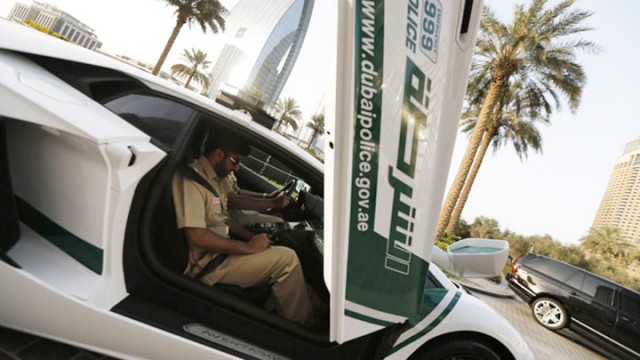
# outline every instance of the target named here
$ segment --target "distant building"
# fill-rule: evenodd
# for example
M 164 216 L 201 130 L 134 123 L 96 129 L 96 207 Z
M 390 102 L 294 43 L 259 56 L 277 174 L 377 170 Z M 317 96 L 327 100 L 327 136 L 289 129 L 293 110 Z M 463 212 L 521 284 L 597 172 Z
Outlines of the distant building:
M 640 138 L 627 143 L 623 155 L 616 160 L 613 171 L 601 202 L 593 224 L 594 227 L 608 225 L 620 228 L 627 240 L 640 244 Z
M 266 114 L 272 114 L 277 111 L 274 106 L 287 80 L 300 52 L 310 21 L 314 0 L 276 0 L 272 1 L 256 0 L 241 0 L 230 10 L 230 14 L 226 21 L 226 32 L 228 39 L 211 71 L 211 85 L 208 90 L 209 96 L 230 107 L 244 108 L 254 115 L 260 111 Z
M 26 5 L 22 3 L 16 3 L 6 19 L 16 22 L 24 22 L 27 20 L 31 20 L 41 25 L 49 30 L 64 36 L 81 46 L 93 50 L 99 49 L 102 45 L 95 34 L 93 29 L 67 13 L 50 4 L 34 1 L 32 5 Z

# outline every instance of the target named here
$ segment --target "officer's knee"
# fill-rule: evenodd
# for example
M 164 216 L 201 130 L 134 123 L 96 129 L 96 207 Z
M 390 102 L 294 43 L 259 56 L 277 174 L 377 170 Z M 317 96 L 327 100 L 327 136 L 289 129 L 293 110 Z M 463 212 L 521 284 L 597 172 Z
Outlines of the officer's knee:
M 297 256 L 294 250 L 290 248 L 282 246 L 274 246 L 273 249 L 277 251 L 278 256 L 284 259 L 296 259 L 297 261 Z
M 299 260 L 294 250 L 287 247 L 275 246 L 270 249 L 272 249 L 276 258 L 277 258 L 279 263 L 286 264 L 294 264 L 299 265 Z

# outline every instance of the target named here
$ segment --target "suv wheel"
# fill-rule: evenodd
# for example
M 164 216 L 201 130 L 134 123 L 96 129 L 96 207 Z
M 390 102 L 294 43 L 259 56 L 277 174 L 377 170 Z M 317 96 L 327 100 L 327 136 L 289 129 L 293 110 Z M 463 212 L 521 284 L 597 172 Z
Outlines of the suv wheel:
M 558 330 L 566 326 L 568 319 L 568 315 L 564 307 L 557 301 L 551 298 L 539 298 L 532 303 L 531 308 L 535 319 L 543 326 L 551 330 Z

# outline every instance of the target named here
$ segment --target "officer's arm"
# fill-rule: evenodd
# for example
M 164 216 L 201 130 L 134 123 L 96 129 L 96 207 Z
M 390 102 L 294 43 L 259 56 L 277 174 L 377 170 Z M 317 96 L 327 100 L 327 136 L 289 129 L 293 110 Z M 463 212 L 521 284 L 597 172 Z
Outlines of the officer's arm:
M 234 255 L 246 255 L 256 253 L 264 250 L 270 245 L 270 241 L 266 234 L 260 234 L 252 237 L 250 241 L 246 242 L 227 238 L 218 235 L 204 228 L 188 228 L 184 228 L 185 237 L 189 245 L 197 247 L 210 252 Z

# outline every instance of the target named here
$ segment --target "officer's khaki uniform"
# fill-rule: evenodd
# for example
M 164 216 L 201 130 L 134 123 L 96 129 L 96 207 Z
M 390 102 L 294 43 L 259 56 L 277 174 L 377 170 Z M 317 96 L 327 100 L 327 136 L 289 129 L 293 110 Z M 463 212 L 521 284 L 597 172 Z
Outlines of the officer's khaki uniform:
M 230 255 L 212 272 L 201 277 L 200 281 L 208 285 L 220 283 L 237 285 L 241 287 L 250 287 L 265 283 L 271 284 L 273 294 L 283 316 L 288 319 L 303 323 L 310 321 L 311 305 L 304 277 L 297 257 L 294 251 L 285 247 L 273 246 L 259 253 L 248 255 Z M 227 207 L 227 193 L 232 190 L 225 178 L 218 177 L 206 158 L 202 156 L 190 165 L 218 191 L 219 198 L 199 184 L 176 173 L 173 178 L 172 191 L 176 212 L 178 228 L 205 228 L 223 237 L 229 237 L 226 222 L 228 216 Z M 190 247 L 188 264 L 183 274 L 194 278 L 207 263 L 218 255 L 196 247 Z
M 240 224 L 244 226 L 250 226 L 257 223 L 259 224 L 276 223 L 283 222 L 283 219 L 279 217 L 261 213 L 253 210 L 244 210 L 229 208 L 229 215 Z M 226 177 L 226 183 L 225 185 L 229 187 L 229 190 L 239 194 L 240 189 L 237 184 L 237 180 L 234 174 L 232 173 Z

